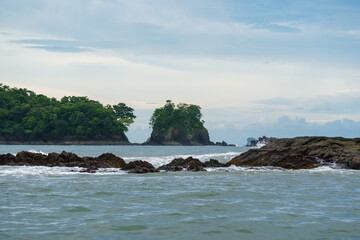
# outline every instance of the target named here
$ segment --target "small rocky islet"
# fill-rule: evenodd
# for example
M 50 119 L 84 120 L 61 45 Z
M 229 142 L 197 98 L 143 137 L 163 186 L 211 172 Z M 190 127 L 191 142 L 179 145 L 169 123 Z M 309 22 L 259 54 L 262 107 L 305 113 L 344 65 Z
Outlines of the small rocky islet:
M 133 173 L 146 173 L 164 171 L 206 171 L 206 168 L 213 167 L 230 167 L 231 165 L 247 167 L 263 167 L 267 166 L 278 167 L 286 169 L 309 169 L 324 166 L 335 165 L 340 168 L 356 169 L 360 169 L 360 138 L 349 139 L 345 138 L 313 137 L 297 137 L 295 138 L 274 139 L 270 143 L 260 148 L 253 148 L 235 157 L 226 163 L 222 163 L 214 159 L 204 162 L 192 157 L 185 158 L 177 158 L 165 165 L 155 168 L 151 163 L 140 160 L 133 161 L 126 163 L 122 158 L 118 157 L 111 153 L 105 153 L 97 157 L 80 157 L 73 153 L 67 152 L 43 154 L 24 151 L 17 153 L 15 157 L 13 154 L 4 154 L 0 155 L 0 165 L 19 166 L 36 166 L 59 167 L 77 167 L 84 168 L 79 172 L 94 173 L 100 168 L 116 168 Z

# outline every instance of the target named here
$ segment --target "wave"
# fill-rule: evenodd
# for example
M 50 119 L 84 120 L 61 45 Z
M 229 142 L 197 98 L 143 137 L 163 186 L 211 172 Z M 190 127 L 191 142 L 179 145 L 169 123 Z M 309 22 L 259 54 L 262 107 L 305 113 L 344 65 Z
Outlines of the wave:
M 79 171 L 83 169 L 79 167 L 56 167 L 34 166 L 0 166 L 0 176 L 14 176 L 18 177 L 35 175 L 48 176 L 74 175 L 85 174 L 90 174 L 88 173 L 80 173 Z M 113 168 L 101 168 L 96 173 L 97 175 L 122 174 L 126 174 L 128 172 Z
M 47 155 L 49 154 L 42 151 L 40 151 L 33 149 L 29 149 L 31 150 L 25 150 L 25 151 L 33 153 L 37 153 L 45 155 Z M 15 156 L 18 154 L 16 153 L 10 153 Z
M 21 177 L 32 176 L 59 176 L 92 175 L 127 175 L 127 172 L 119 169 L 113 168 L 102 168 L 98 169 L 96 173 L 84 173 L 78 172 L 84 168 L 74 167 L 53 167 L 31 166 L 0 166 L 0 177 L 12 176 L 17 178 Z M 329 166 L 324 166 L 312 169 L 290 170 L 277 167 L 243 167 L 232 165 L 229 167 L 207 168 L 206 169 L 208 173 L 251 173 L 286 174 L 355 174 L 360 174 L 360 170 L 333 168 Z M 183 173 L 187 173 L 187 171 L 180 171 Z M 196 174 L 196 172 L 191 172 L 191 174 Z M 162 174 L 160 173 L 152 173 L 155 174 Z M 177 175 L 179 173 L 172 173 Z
M 242 152 L 227 152 L 225 153 L 214 153 L 195 155 L 197 154 L 189 155 L 178 155 L 160 156 L 162 157 L 154 156 L 149 156 L 129 157 L 124 157 L 123 159 L 127 162 L 133 161 L 136 160 L 143 160 L 148 162 L 154 165 L 154 167 L 159 167 L 165 164 L 166 164 L 170 163 L 173 159 L 178 158 L 184 158 L 184 159 L 191 156 L 198 159 L 203 162 L 207 161 L 214 158 L 219 161 L 224 163 L 228 161 L 234 157 L 239 155 Z

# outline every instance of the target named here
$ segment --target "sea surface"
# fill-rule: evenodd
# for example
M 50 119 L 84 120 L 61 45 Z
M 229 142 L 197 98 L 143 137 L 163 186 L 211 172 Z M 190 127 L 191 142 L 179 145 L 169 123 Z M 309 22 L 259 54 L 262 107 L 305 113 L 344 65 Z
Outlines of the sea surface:
M 139 175 L 126 173 L 117 169 L 102 169 L 96 174 L 77 173 L 75 168 L 46 167 L 0 166 L 0 239 L 258 239 L 340 239 L 360 239 L 360 171 L 339 169 L 328 166 L 310 170 L 284 170 L 273 168 L 244 168 L 240 167 L 220 168 L 209 168 L 207 172 L 164 172 Z M 15 154 L 23 150 L 45 153 L 67 151 L 73 152 L 81 156 L 97 156 L 106 152 L 110 152 L 129 161 L 142 159 L 150 162 L 156 167 L 169 162 L 176 157 L 192 156 L 204 161 L 214 158 L 224 162 L 248 149 L 244 147 L 225 147 L 215 146 L 197 147 L 145 146 L 8 146 L 0 145 L 0 154 L 9 153 Z

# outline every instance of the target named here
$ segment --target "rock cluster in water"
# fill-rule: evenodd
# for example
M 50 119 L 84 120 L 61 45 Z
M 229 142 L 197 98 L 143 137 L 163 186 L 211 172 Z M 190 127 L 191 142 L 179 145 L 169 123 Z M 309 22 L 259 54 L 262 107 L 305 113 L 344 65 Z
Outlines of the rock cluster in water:
M 338 137 L 334 138 L 322 137 L 298 137 L 294 138 L 277 139 L 259 149 L 251 149 L 234 158 L 227 163 L 227 166 L 233 165 L 240 166 L 269 166 L 280 167 L 288 169 L 304 169 L 315 168 L 321 166 L 335 164 L 347 168 L 356 169 L 360 169 L 360 138 L 350 139 Z
M 279 167 L 289 169 L 308 169 L 326 165 L 335 164 L 341 167 L 355 169 L 360 169 L 360 138 L 354 139 L 338 138 L 316 137 L 296 137 L 298 138 L 277 139 L 261 148 L 257 149 L 251 149 L 234 158 L 225 164 L 213 159 L 209 161 L 202 162 L 198 159 L 191 157 L 185 159 L 181 158 L 177 158 L 165 165 L 156 168 L 149 162 L 138 160 L 127 163 L 122 159 L 110 153 L 106 153 L 96 157 L 80 157 L 73 153 L 67 152 L 43 154 L 24 151 L 20 152 L 15 156 L 11 154 L 4 154 L 0 155 L 0 165 L 20 166 L 77 167 L 83 168 L 80 172 L 94 173 L 100 168 L 116 168 L 133 173 L 146 173 L 164 171 L 206 171 L 206 168 L 212 167 L 247 166 L 255 167 L 270 166 Z

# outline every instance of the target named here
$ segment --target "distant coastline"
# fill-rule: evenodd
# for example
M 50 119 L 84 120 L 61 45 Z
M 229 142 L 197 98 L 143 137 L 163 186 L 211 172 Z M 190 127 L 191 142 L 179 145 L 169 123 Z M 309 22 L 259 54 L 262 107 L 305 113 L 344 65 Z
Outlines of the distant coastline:
M 142 145 L 138 143 L 132 143 L 124 141 L 114 141 L 108 140 L 110 141 L 104 140 L 93 140 L 73 141 L 12 141 L 0 140 L 0 145 Z
M 177 142 L 168 142 L 160 144 L 153 144 L 145 142 L 143 143 L 132 143 L 128 141 L 106 140 L 70 140 L 48 141 L 24 141 L 4 140 L 0 140 L 0 145 L 110 145 L 108 146 L 115 145 L 113 146 L 120 145 L 137 146 L 141 145 L 150 146 L 229 146 L 233 147 L 237 145 L 233 144 L 228 144 L 225 142 L 219 142 L 208 144 L 195 143 L 187 144 L 181 144 Z

